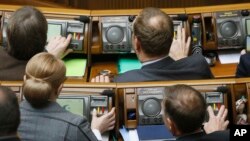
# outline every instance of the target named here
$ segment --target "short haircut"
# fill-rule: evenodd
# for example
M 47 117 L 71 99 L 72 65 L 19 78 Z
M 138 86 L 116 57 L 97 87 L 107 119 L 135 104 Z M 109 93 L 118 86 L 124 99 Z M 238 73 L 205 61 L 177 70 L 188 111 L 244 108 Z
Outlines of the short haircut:
M 32 106 L 36 108 L 40 108 L 46 106 L 49 102 L 50 97 L 51 99 L 51 95 L 57 95 L 58 93 L 58 89 L 63 82 L 64 82 L 66 73 L 66 68 L 63 61 L 62 60 L 57 58 L 51 54 L 44 52 L 43 53 L 39 53 L 31 58 L 27 64 L 26 67 L 25 73 L 26 79 L 24 80 L 23 87 L 23 94 L 25 98 Z
M 184 134 L 193 132 L 201 127 L 203 122 L 204 122 L 206 111 L 206 104 L 205 100 L 199 91 L 196 90 L 190 86 L 184 85 L 175 85 L 166 88 L 165 95 L 163 102 L 164 108 L 163 106 L 165 116 L 170 118 L 175 124 L 180 131 Z
M 16 133 L 20 122 L 20 114 L 18 101 L 15 93 L 9 88 L 4 86 L 0 86 L 0 136 L 10 135 L 11 134 Z
M 142 49 L 146 54 L 153 57 L 163 55 L 168 55 L 172 43 L 173 37 L 173 23 L 170 17 L 165 13 L 158 8 L 154 8 L 150 7 L 151 8 L 146 8 L 142 10 L 136 18 L 133 25 L 133 32 L 134 34 L 138 39 L 141 43 Z
M 25 6 L 15 11 L 11 16 L 8 21 L 7 29 L 8 51 L 10 55 L 20 60 L 29 60 L 31 57 L 40 52 L 44 52 L 46 43 L 47 37 L 47 29 L 48 27 L 46 19 L 42 13 L 37 9 L 33 7 L 29 6 Z

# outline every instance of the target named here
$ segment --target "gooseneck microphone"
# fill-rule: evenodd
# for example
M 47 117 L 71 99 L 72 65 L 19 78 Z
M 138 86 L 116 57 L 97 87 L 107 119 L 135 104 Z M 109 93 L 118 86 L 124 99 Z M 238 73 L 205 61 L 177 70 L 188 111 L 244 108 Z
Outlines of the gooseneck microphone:
M 74 18 L 74 20 L 77 20 L 84 23 L 89 23 L 90 21 L 89 17 L 88 16 L 84 16 L 82 15 L 77 18 Z

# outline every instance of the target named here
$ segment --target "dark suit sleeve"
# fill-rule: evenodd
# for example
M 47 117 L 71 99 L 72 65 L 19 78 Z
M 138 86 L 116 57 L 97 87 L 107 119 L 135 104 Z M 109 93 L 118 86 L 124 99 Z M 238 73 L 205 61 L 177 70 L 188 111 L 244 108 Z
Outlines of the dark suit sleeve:
M 244 54 L 246 55 L 242 55 L 240 58 L 239 64 L 238 64 L 236 72 L 236 77 L 246 77 L 250 76 L 250 54 Z
M 91 129 L 90 125 L 87 120 L 83 120 L 79 126 L 78 125 L 79 129 L 77 131 L 77 141 L 98 141 Z

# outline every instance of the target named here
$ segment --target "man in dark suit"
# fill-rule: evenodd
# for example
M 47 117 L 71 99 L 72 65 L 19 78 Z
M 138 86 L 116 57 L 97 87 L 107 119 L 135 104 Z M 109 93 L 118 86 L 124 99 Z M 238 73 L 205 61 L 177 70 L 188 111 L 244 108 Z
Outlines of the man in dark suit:
M 20 114 L 18 102 L 17 98 L 14 92 L 8 88 L 3 86 L 0 86 L 0 141 L 20 141 L 20 140 L 17 135 L 17 129 L 19 125 L 20 121 Z
M 177 37 L 173 39 L 173 23 L 170 17 L 164 12 L 157 8 L 144 8 L 139 14 L 136 18 L 133 24 L 133 30 L 132 41 L 134 50 L 139 60 L 142 64 L 142 69 L 132 70 L 119 75 L 114 78 L 114 82 L 128 82 L 149 81 L 172 80 L 199 79 L 203 79 L 212 78 L 213 76 L 207 63 L 205 59 L 202 55 L 198 54 L 187 57 L 189 47 L 190 43 L 190 36 L 186 43 L 185 30 L 180 27 L 178 28 Z M 102 80 L 108 83 L 107 77 L 102 76 L 98 76 L 90 81 L 95 82 L 102 82 Z
M 240 58 L 239 64 L 238 64 L 236 72 L 236 77 L 250 77 L 250 66 L 249 68 L 250 64 L 250 55 L 248 52 L 247 54 L 245 50 L 242 50 L 241 54 L 242 54 Z
M 225 130 L 227 128 L 229 121 L 225 120 L 227 116 L 227 109 L 222 105 L 216 117 L 210 105 L 208 108 L 209 121 L 204 124 L 204 130 L 202 130 L 202 125 L 204 121 L 206 113 L 206 103 L 203 97 L 200 92 L 189 86 L 185 85 L 176 85 L 172 86 L 166 88 L 165 95 L 162 104 L 163 112 L 164 110 L 163 119 L 165 124 L 175 137 L 176 136 L 178 141 L 201 141 L 205 140 L 224 141 L 229 141 L 229 132 Z

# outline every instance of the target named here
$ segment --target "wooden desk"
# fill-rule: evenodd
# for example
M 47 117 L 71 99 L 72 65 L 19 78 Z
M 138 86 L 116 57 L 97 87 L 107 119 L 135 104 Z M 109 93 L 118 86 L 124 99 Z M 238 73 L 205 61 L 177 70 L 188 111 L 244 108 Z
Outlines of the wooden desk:
M 90 74 L 89 81 L 91 81 L 91 79 L 97 76 L 98 74 L 99 76 L 100 71 L 105 70 L 110 70 L 112 75 L 117 75 L 118 73 L 117 65 L 116 61 L 112 62 L 97 62 L 92 64 Z
M 221 64 L 218 60 L 215 64 L 215 66 L 211 67 L 210 68 L 215 78 L 230 78 L 235 77 L 236 70 L 237 68 L 237 64 Z

